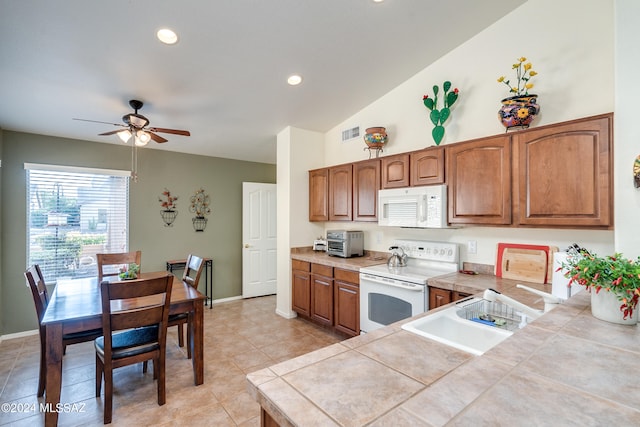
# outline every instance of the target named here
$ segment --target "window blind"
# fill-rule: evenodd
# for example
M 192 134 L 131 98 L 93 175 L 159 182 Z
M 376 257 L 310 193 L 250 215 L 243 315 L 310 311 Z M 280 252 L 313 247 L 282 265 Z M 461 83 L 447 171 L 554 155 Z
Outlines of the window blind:
M 39 264 L 47 284 L 52 284 L 61 279 L 97 276 L 97 253 L 115 253 L 128 251 L 129 184 L 129 172 L 97 169 L 25 164 L 27 179 L 27 265 Z

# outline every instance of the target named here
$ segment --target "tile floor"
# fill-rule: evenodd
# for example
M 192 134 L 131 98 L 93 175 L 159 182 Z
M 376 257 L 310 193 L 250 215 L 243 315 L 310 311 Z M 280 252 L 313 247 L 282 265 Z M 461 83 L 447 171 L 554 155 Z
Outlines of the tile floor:
M 276 296 L 268 296 L 217 304 L 210 310 L 205 306 L 204 323 L 205 378 L 203 386 L 194 387 L 191 361 L 186 358 L 186 349 L 177 346 L 177 328 L 170 328 L 167 359 L 167 404 L 157 406 L 156 386 L 153 380 L 151 367 L 144 375 L 140 365 L 120 368 L 114 372 L 114 408 L 112 425 L 199 426 L 259 426 L 259 407 L 246 391 L 246 374 L 337 342 L 344 338 L 297 318 L 288 320 L 275 314 Z M 23 407 L 27 410 L 21 413 L 0 411 L 0 425 L 31 426 L 43 425 L 44 416 L 36 409 L 45 399 L 36 397 L 39 360 L 39 342 L 37 334 L 29 337 L 4 340 L 0 345 L 0 404 L 9 403 L 15 408 Z M 63 362 L 63 380 L 60 403 L 76 404 L 83 412 L 60 413 L 59 426 L 103 425 L 102 398 L 95 398 L 95 358 L 92 342 L 69 346 Z

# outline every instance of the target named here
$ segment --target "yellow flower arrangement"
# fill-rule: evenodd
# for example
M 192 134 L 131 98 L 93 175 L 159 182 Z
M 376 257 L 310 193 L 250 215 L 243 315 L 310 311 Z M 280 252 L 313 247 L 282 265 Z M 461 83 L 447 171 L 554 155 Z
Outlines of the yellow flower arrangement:
M 505 76 L 501 76 L 496 80 L 500 83 L 503 83 L 509 87 L 509 91 L 515 96 L 528 96 L 528 90 L 533 88 L 534 84 L 530 82 L 530 79 L 538 74 L 537 72 L 533 70 L 531 62 L 527 62 L 527 57 L 521 57 L 511 66 L 516 72 L 517 84 L 512 85 L 509 79 L 508 81 Z

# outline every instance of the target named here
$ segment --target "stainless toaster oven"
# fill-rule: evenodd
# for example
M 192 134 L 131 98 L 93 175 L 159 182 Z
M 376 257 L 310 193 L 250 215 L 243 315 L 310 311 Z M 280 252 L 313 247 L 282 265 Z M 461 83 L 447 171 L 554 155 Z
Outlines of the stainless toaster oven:
M 342 230 L 327 230 L 327 245 L 326 254 L 346 258 L 356 256 L 364 256 L 364 236 L 362 231 Z

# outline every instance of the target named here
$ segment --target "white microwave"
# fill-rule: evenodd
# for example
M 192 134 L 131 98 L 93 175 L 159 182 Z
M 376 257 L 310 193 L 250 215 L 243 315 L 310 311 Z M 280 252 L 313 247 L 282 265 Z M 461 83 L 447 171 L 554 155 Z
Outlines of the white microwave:
M 399 188 L 393 189 L 383 189 L 378 191 L 378 226 L 389 226 L 423 228 L 447 228 L 447 185 L 428 186 Z

